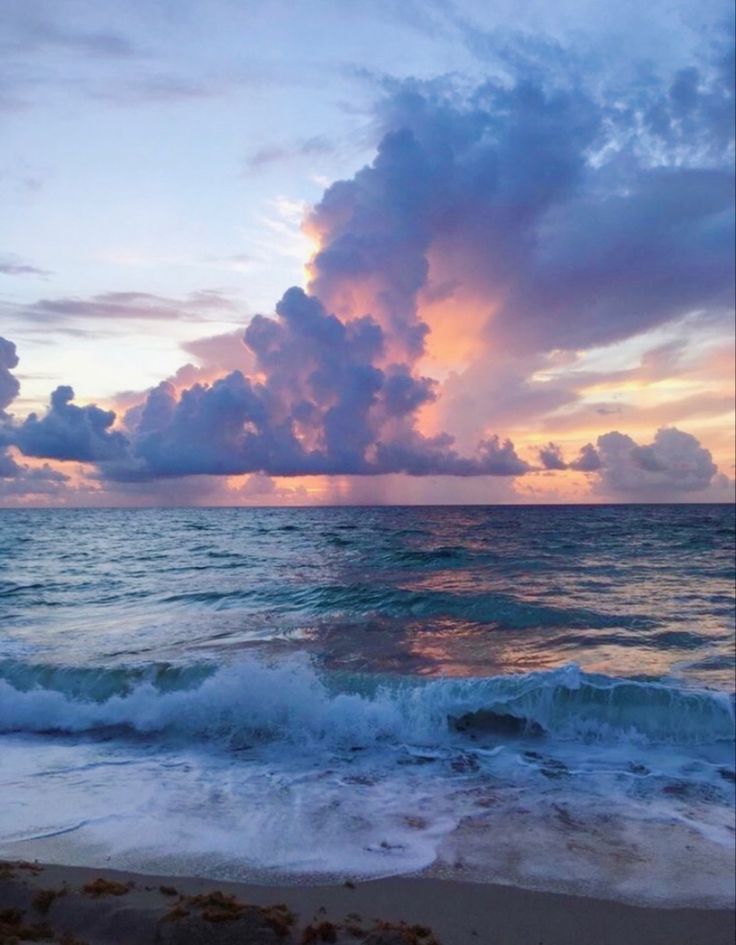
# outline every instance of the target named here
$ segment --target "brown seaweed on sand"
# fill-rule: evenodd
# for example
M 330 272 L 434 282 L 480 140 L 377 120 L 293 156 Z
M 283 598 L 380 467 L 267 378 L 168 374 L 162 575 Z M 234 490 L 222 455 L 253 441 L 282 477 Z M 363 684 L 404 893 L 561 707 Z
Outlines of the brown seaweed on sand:
M 32 902 L 33 907 L 38 911 L 44 914 L 48 913 L 49 909 L 56 899 L 66 895 L 67 889 L 63 885 L 60 889 L 40 889 L 34 896 Z
M 53 938 L 53 932 L 47 924 L 43 923 L 26 924 L 23 911 L 16 908 L 11 908 L 0 911 L 0 945 L 14 945 L 21 942 L 47 941 Z
M 295 921 L 295 915 L 283 904 L 265 907 L 243 903 L 234 896 L 218 890 L 205 893 L 189 896 L 181 896 L 162 921 L 169 923 L 179 923 L 186 920 L 199 926 L 201 923 L 216 924 L 240 922 L 251 927 L 259 927 L 266 930 L 282 940 L 288 936 Z
M 362 945 L 440 945 L 429 928 L 417 924 L 411 925 L 404 922 L 393 923 L 382 920 L 376 920 L 371 929 L 365 929 L 354 920 L 349 919 L 345 924 L 338 924 L 327 921 L 316 922 L 306 927 L 302 934 L 301 945 L 320 945 L 320 943 L 337 943 L 345 940 L 339 936 L 343 932 L 355 939 L 360 939 Z
M 98 898 L 105 895 L 120 896 L 127 894 L 134 885 L 132 882 L 126 883 L 122 883 L 112 880 L 108 880 L 100 877 L 84 885 L 83 890 L 84 893 L 94 898 Z
M 38 863 L 20 860 L 21 861 L 0 861 L 0 879 L 10 879 L 14 877 L 17 870 L 29 871 L 32 875 L 36 875 L 43 871 L 43 867 Z
M 338 938 L 339 927 L 328 921 L 323 921 L 317 924 L 311 924 L 303 930 L 301 941 L 302 945 L 316 945 L 316 943 L 333 943 L 337 942 Z

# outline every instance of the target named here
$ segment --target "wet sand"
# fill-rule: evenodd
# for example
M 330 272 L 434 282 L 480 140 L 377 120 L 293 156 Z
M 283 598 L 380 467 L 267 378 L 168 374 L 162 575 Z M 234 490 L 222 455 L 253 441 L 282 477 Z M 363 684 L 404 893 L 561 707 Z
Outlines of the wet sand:
M 268 886 L 193 878 L 154 876 L 116 871 L 9 861 L 0 867 L 0 945 L 30 939 L 66 945 L 198 945 L 308 945 L 321 942 L 358 945 L 612 945 L 728 945 L 734 941 L 734 913 L 728 910 L 642 907 L 603 900 L 499 886 L 435 879 L 395 878 L 350 884 L 299 886 Z

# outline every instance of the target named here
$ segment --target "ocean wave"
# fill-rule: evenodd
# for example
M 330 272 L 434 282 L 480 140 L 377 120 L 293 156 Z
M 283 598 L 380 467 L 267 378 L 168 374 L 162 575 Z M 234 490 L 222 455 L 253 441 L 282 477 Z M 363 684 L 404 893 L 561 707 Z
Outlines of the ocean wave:
M 356 582 L 347 584 L 326 584 L 256 585 L 236 589 L 186 591 L 166 596 L 162 602 L 167 605 L 196 606 L 216 610 L 267 608 L 282 613 L 308 614 L 318 618 L 346 614 L 351 620 L 373 616 L 402 620 L 456 619 L 479 624 L 492 624 L 513 629 L 560 627 L 595 629 L 623 628 L 647 632 L 657 625 L 653 618 L 643 613 L 612 613 L 577 607 L 559 607 L 497 591 L 474 592 L 416 587 L 395 587 L 367 582 Z
M 683 688 L 673 683 L 651 682 L 585 673 L 573 664 L 548 672 L 479 678 L 427 679 L 320 672 L 303 657 L 272 663 L 254 658 L 219 667 L 205 664 L 183 667 L 160 665 L 144 668 L 69 668 L 31 665 L 10 661 L 0 664 L 0 732 L 89 733 L 110 728 L 235 745 L 270 740 L 366 747 L 377 743 L 432 744 L 471 737 L 546 736 L 569 740 L 632 741 L 656 744 L 704 744 L 734 740 L 734 697 L 721 692 Z

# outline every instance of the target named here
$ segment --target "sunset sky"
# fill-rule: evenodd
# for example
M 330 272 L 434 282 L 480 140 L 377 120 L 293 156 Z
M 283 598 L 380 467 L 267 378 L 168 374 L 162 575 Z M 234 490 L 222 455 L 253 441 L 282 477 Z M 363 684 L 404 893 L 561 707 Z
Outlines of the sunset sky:
M 734 473 L 733 4 L 696 0 L 609 3 L 532 0 L 206 0 L 0 0 L 0 505 L 86 505 L 682 501 L 733 501 Z

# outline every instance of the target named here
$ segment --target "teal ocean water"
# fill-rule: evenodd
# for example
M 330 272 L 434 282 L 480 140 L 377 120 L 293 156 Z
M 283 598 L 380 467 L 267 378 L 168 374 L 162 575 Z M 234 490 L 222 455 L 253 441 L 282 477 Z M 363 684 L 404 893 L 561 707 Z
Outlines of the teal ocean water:
M 385 875 L 421 872 L 650 901 L 720 903 L 733 899 L 734 819 L 734 506 L 89 510 L 0 511 L 0 855 L 259 879 Z

